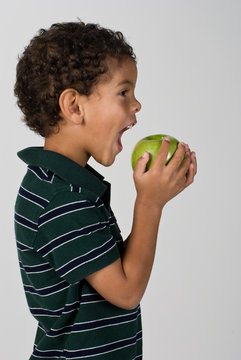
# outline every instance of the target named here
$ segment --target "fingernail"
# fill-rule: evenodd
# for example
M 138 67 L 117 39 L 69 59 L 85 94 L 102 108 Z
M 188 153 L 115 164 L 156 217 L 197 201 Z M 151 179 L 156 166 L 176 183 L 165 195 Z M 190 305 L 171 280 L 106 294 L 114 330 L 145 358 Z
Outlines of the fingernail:
M 146 151 L 142 154 L 141 158 L 145 158 L 147 155 L 147 151 Z
M 165 137 L 165 139 L 164 139 L 166 142 L 170 142 L 170 138 L 169 137 Z

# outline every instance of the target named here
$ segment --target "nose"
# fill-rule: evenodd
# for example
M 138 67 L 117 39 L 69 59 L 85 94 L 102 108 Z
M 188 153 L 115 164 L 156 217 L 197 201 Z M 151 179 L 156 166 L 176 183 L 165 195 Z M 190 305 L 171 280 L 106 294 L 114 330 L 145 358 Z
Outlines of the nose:
M 139 112 L 141 109 L 141 104 L 135 97 L 134 108 L 135 113 Z

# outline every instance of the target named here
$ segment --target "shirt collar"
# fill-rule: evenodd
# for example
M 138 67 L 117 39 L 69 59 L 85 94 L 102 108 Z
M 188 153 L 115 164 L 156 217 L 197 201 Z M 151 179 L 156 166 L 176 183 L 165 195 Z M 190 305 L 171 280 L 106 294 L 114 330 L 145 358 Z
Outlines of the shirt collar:
M 18 152 L 17 154 L 19 158 L 29 165 L 41 167 L 45 168 L 50 170 L 56 174 L 69 184 L 71 184 L 80 187 L 84 187 L 95 193 L 101 197 L 110 186 L 110 184 L 106 181 L 104 181 L 104 177 L 87 164 L 85 167 L 80 166 L 79 164 L 61 154 L 51 151 L 42 149 L 44 147 L 29 147 Z

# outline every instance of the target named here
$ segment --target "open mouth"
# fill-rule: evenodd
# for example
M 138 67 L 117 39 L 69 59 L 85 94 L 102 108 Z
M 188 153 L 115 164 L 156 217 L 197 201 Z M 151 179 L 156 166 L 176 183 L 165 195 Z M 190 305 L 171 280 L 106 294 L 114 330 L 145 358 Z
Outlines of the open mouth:
M 132 123 L 121 130 L 118 134 L 117 142 L 118 144 L 119 150 L 121 151 L 123 147 L 121 140 L 121 138 L 124 132 L 128 130 L 132 129 L 132 128 L 136 123 L 136 121 Z

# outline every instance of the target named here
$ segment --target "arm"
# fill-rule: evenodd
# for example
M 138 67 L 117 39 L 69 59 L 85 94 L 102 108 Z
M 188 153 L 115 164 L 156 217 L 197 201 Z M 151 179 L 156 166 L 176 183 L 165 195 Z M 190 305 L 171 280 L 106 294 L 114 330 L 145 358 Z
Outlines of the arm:
M 126 243 L 126 248 L 123 256 L 112 264 L 87 277 L 87 281 L 107 300 L 117 306 L 128 309 L 133 309 L 138 305 L 144 293 L 149 280 L 154 260 L 159 223 L 160 221 L 163 208 L 168 201 L 192 183 L 196 172 L 196 161 L 194 153 L 190 154 L 189 148 L 183 144 L 179 144 L 177 152 L 166 167 L 165 162 L 169 147 L 169 143 L 167 139 L 163 144 L 155 161 L 151 169 L 147 172 L 144 171 L 149 158 L 147 153 L 138 160 L 134 174 L 134 178 L 137 194 L 134 211 L 133 224 L 131 232 Z M 186 152 L 185 161 L 183 158 Z

